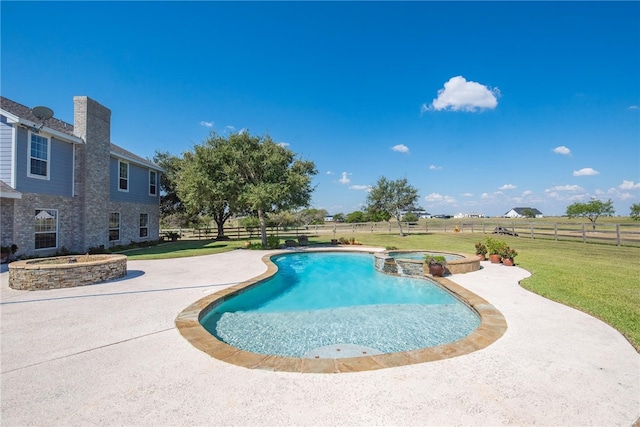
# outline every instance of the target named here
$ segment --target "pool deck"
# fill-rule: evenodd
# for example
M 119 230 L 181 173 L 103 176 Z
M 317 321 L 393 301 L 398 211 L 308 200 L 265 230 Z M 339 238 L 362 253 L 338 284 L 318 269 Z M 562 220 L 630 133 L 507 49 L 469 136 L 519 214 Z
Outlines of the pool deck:
M 205 296 L 264 273 L 268 269 L 261 259 L 265 251 L 238 250 L 217 255 L 157 261 L 128 261 L 127 277 L 92 286 L 31 292 L 9 289 L 6 265 L 1 266 L 1 426 L 140 425 L 263 425 L 534 425 L 633 425 L 640 415 L 640 355 L 615 329 L 592 317 L 524 290 L 517 283 L 530 275 L 524 269 L 482 262 L 482 270 L 448 278 L 482 297 L 503 313 L 509 327 L 504 335 L 488 347 L 466 355 L 431 362 L 370 371 L 333 374 L 275 372 L 244 368 L 212 358 L 186 341 L 175 327 L 176 316 L 186 307 Z

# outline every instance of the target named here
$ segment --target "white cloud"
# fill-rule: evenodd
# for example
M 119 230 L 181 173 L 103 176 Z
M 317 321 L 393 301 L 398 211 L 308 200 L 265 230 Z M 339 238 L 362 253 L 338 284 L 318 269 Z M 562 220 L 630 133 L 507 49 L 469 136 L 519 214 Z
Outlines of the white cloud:
M 429 167 L 430 170 L 441 170 L 442 168 L 441 166 L 431 165 Z
M 226 132 L 233 133 L 235 131 L 235 127 L 230 125 L 226 125 L 228 126 L 225 126 L 224 131 Z
M 287 147 L 291 144 L 284 142 L 280 142 L 276 144 L 286 148 Z
M 527 190 L 525 191 L 520 195 L 523 197 L 529 196 L 534 194 L 533 193 L 531 190 Z
M 636 183 L 634 183 L 634 181 L 623 180 L 622 184 L 617 187 L 623 190 L 627 190 L 640 189 L 640 182 Z
M 633 105 L 629 106 L 629 109 L 632 110 L 636 110 L 640 108 L 640 107 L 636 105 Z
M 464 194 L 460 194 L 464 197 L 473 197 L 473 193 L 462 193 Z
M 239 130 L 238 133 L 239 134 L 244 134 L 248 132 L 249 131 L 245 128 L 243 128 Z
M 565 146 L 559 146 L 553 149 L 554 154 L 555 153 L 565 155 L 570 155 L 571 151 L 570 149 Z
M 499 89 L 495 88 L 491 89 L 486 86 L 476 82 L 468 81 L 463 76 L 455 76 L 445 83 L 443 88 L 438 91 L 438 97 L 433 100 L 430 106 L 423 104 L 421 108 L 422 112 L 431 109 L 439 111 L 449 109 L 455 111 L 463 111 L 474 112 L 478 109 L 495 109 L 498 103 L 497 98 L 500 94 Z
M 350 183 L 350 179 L 348 177 L 349 174 L 346 172 L 342 172 L 341 177 L 338 181 L 340 183 L 345 185 Z
M 325 174 L 329 175 L 333 175 L 334 173 L 333 171 L 329 170 L 325 172 L 327 173 Z
M 452 204 L 456 202 L 454 198 L 450 196 L 444 195 L 442 195 L 438 193 L 431 193 L 425 197 L 425 201 L 433 203 L 450 204 Z
M 407 153 L 409 152 L 409 148 L 403 144 L 399 144 L 392 147 L 393 152 L 394 151 L 402 153 Z
M 481 198 L 486 199 L 490 198 L 491 196 L 491 195 L 485 192 L 486 193 L 482 193 L 481 196 Z
M 565 185 L 563 186 L 555 186 L 545 190 L 545 192 L 568 191 L 575 192 L 579 192 L 584 191 L 583 188 L 577 185 Z
M 349 187 L 349 189 L 365 191 L 369 192 L 373 188 L 369 185 L 353 185 Z
M 597 175 L 600 173 L 599 172 L 591 168 L 584 168 L 573 172 L 573 176 L 592 176 Z
M 199 124 L 204 127 L 209 127 L 209 128 L 214 126 L 214 122 L 202 121 L 200 121 Z
M 512 184 L 506 184 L 500 187 L 499 186 L 499 190 L 511 190 L 516 188 L 518 187 Z

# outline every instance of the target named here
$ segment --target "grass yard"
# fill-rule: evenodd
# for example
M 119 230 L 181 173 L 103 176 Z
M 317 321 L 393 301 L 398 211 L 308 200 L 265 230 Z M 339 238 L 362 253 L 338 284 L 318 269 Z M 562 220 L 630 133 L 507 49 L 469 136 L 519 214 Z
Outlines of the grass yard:
M 520 284 L 525 288 L 550 299 L 586 312 L 608 323 L 622 333 L 640 353 L 640 248 L 546 240 L 535 240 L 521 237 L 497 236 L 519 252 L 515 263 L 532 273 L 532 277 L 526 279 Z M 386 247 L 394 246 L 400 249 L 422 249 L 474 253 L 474 243 L 484 240 L 485 234 L 447 233 L 419 234 L 403 237 L 395 235 L 357 233 L 356 239 L 366 245 Z M 126 252 L 130 259 L 156 259 L 203 255 L 228 251 L 244 246 L 245 241 L 210 241 L 184 240 L 154 247 Z M 318 237 L 310 236 L 310 243 L 329 243 L 330 237 Z M 336 238 L 352 236 L 344 235 Z

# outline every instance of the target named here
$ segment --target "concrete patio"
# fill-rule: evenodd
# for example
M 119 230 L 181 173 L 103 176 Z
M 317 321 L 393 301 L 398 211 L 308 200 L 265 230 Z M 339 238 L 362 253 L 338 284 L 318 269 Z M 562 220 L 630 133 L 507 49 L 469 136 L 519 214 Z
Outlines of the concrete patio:
M 217 360 L 196 349 L 178 333 L 174 320 L 185 307 L 206 295 L 261 274 L 267 269 L 260 259 L 266 252 L 238 250 L 216 255 L 169 260 L 128 262 L 128 274 L 124 279 L 84 287 L 31 292 L 9 289 L 6 264 L 1 267 L 1 425 L 6 426 L 47 425 L 165 425 L 493 425 L 632 425 L 640 414 L 640 356 L 619 332 L 593 317 L 528 292 L 517 284 L 530 274 L 521 268 L 483 263 L 480 271 L 449 277 L 490 302 L 505 315 L 508 331 L 491 346 L 468 355 L 421 364 L 356 373 L 308 374 L 251 370 Z

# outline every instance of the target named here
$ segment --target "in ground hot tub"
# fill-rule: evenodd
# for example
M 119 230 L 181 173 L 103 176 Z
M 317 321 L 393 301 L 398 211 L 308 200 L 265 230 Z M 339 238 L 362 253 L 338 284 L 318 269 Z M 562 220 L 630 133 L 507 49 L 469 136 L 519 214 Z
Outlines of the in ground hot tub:
M 445 273 L 453 274 L 465 273 L 480 270 L 480 260 L 476 255 L 457 253 L 453 253 L 424 250 L 395 250 L 380 252 L 375 254 L 375 265 L 378 270 L 386 273 L 403 275 L 408 276 L 424 276 L 424 260 L 427 255 L 440 256 L 444 256 L 447 261 Z

